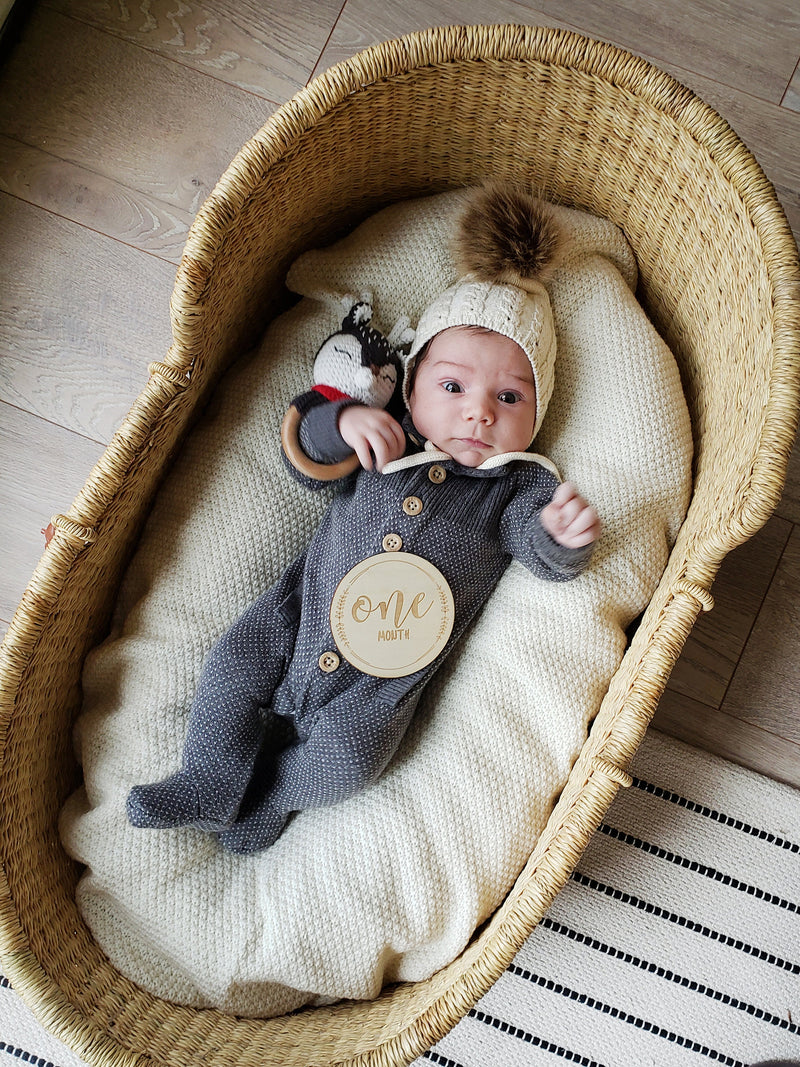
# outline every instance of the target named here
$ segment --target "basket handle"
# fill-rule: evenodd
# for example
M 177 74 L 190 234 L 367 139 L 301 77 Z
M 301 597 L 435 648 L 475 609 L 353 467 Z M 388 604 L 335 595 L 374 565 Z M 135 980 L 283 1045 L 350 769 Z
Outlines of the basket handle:
M 680 579 L 675 584 L 675 591 L 684 594 L 698 605 L 698 609 L 707 612 L 713 610 L 715 602 L 713 596 L 708 589 L 698 583 L 685 579 Z

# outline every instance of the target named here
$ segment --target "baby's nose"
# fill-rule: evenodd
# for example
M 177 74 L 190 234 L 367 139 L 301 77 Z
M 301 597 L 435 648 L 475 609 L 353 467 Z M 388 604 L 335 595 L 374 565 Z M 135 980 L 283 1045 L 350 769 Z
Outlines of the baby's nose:
M 493 406 L 490 399 L 483 396 L 475 395 L 471 397 L 471 402 L 468 408 L 468 416 L 476 421 L 489 422 L 493 420 Z

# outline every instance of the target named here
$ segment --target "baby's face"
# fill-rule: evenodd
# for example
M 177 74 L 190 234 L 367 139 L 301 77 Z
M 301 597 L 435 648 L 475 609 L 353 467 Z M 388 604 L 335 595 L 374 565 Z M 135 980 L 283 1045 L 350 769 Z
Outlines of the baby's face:
M 420 433 L 463 465 L 475 468 L 496 454 L 526 450 L 532 439 L 536 415 L 536 398 L 532 369 L 524 352 L 513 340 L 497 333 L 477 332 L 464 327 L 452 327 L 436 335 L 430 343 L 427 355 L 418 369 L 409 402 L 412 419 Z

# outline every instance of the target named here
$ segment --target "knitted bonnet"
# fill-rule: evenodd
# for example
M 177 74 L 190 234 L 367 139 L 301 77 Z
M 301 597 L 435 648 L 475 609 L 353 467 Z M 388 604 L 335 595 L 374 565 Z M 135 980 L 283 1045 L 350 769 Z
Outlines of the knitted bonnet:
M 514 339 L 528 357 L 533 372 L 537 406 L 533 437 L 538 433 L 553 391 L 556 348 L 556 334 L 548 293 L 543 283 L 556 264 L 562 235 L 551 206 L 522 188 L 497 182 L 474 191 L 459 218 L 453 245 L 454 262 L 461 277 L 422 312 L 406 362 L 403 391 L 408 406 L 413 370 L 419 353 L 430 340 L 445 329 L 458 326 L 478 326 Z

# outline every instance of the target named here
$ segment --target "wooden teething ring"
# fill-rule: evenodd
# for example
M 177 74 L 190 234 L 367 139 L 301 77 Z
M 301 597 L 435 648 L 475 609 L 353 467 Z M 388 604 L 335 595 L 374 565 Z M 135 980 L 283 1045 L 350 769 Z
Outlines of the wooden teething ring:
M 319 481 L 334 481 L 354 472 L 359 467 L 359 460 L 355 453 L 336 463 L 327 464 L 314 461 L 305 454 L 300 445 L 298 435 L 301 416 L 297 408 L 291 404 L 283 419 L 281 429 L 281 442 L 285 455 L 294 467 L 302 474 Z

